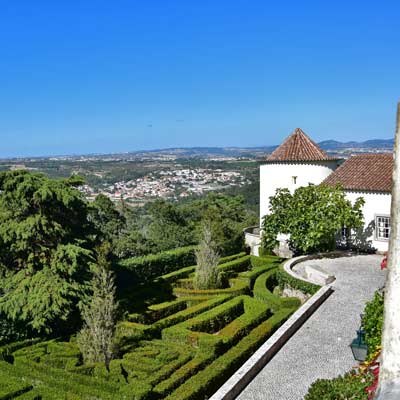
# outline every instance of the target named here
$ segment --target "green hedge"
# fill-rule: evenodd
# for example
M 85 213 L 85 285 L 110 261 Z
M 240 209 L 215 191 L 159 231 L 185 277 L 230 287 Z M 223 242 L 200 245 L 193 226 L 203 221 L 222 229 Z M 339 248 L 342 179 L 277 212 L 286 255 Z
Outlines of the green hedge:
M 172 375 L 165 380 L 154 387 L 154 392 L 158 393 L 162 398 L 163 398 L 169 394 L 188 379 L 202 369 L 213 360 L 215 359 L 216 355 L 208 350 L 201 349 L 192 360 L 187 363 L 174 372 Z
M 273 256 L 258 257 L 256 256 L 250 256 L 250 261 L 253 268 L 256 268 L 266 266 L 278 266 L 283 260 L 281 257 Z
M 253 292 L 254 298 L 264 302 L 270 304 L 273 309 L 275 309 L 280 306 L 280 298 L 272 293 L 267 286 L 267 282 L 272 279 L 273 280 L 275 279 L 277 270 L 276 269 L 272 269 L 260 275 L 256 280 L 254 285 Z
M 12 399 L 26 392 L 30 391 L 33 387 L 31 384 L 26 382 L 21 378 L 17 378 L 2 370 L 1 367 L 2 366 L 0 363 L 0 400 L 7 400 Z
M 320 379 L 314 382 L 310 387 L 308 392 L 304 398 L 304 400 L 332 400 L 341 399 L 364 400 L 368 400 L 368 395 L 364 390 L 373 384 L 374 377 L 371 373 L 363 374 L 356 373 L 354 370 L 342 376 L 332 379 Z
M 250 271 L 244 272 L 239 274 L 239 277 L 244 280 L 247 280 L 249 286 L 251 290 L 253 290 L 254 284 L 257 278 L 262 274 L 272 269 L 276 269 L 276 265 L 267 265 L 259 267 L 255 267 Z
M 216 336 L 212 334 L 217 332 L 244 312 L 243 296 L 233 299 L 195 317 L 176 325 L 162 331 L 162 339 L 180 343 L 185 343 L 197 347 L 203 347 L 209 350 L 213 348 L 216 353 L 222 348 L 222 339 L 221 335 Z
M 239 258 L 241 258 L 247 255 L 246 252 L 242 252 L 232 255 L 220 258 L 219 263 L 219 264 L 223 264 Z
M 190 266 L 188 267 L 182 268 L 176 271 L 174 271 L 168 274 L 162 275 L 160 278 L 166 281 L 171 283 L 179 279 L 187 278 L 191 273 L 195 272 L 195 270 L 196 266 Z
M 7 361 L 12 362 L 13 358 L 12 354 L 19 349 L 33 345 L 39 342 L 41 340 L 39 339 L 30 339 L 32 340 L 28 340 L 20 341 L 5 345 L 0 347 L 0 361 Z
M 183 279 L 188 277 L 191 273 L 195 272 L 196 267 L 195 265 L 187 267 L 183 268 L 182 268 L 176 271 L 171 272 L 160 277 L 161 278 L 171 283 L 179 279 Z M 237 254 L 225 257 L 223 257 L 219 260 L 219 264 L 225 264 L 243 257 L 246 256 L 246 252 L 242 252 Z
M 312 295 L 316 293 L 320 288 L 320 286 L 298 279 L 297 279 L 290 275 L 280 267 L 276 275 L 279 287 L 283 290 L 287 286 L 291 287 L 291 288 L 299 290 L 304 293 Z
M 152 323 L 176 313 L 183 310 L 187 309 L 187 301 L 181 298 L 170 302 L 166 302 L 153 305 L 148 307 L 148 318 Z
M 250 256 L 244 256 L 234 260 L 220 264 L 219 265 L 219 270 L 222 272 L 226 272 L 230 271 L 239 272 L 245 271 L 250 269 L 251 265 L 250 264 Z
M 248 293 L 249 291 L 249 286 L 248 281 L 238 278 L 234 278 L 229 281 L 231 286 L 227 288 L 223 289 L 207 289 L 205 290 L 195 289 L 179 288 L 181 287 L 174 288 L 173 292 L 177 297 L 190 296 L 212 296 L 227 295 L 236 296 Z
M 295 309 L 281 309 L 273 316 L 256 327 L 244 338 L 240 342 L 218 358 L 204 369 L 186 381 L 165 399 L 172 400 L 197 400 L 213 394 L 240 366 L 289 316 L 293 313 Z
M 219 335 L 223 337 L 224 344 L 230 347 L 238 342 L 243 337 L 249 334 L 251 330 L 271 316 L 270 306 L 248 296 L 243 296 L 244 312 L 234 320 L 219 331 Z
M 25 359 L 17 358 L 13 366 L 4 362 L 0 362 L 0 370 L 18 379 L 22 379 L 28 384 L 35 387 L 37 384 L 41 394 L 44 398 L 55 399 L 78 399 L 93 398 L 93 396 L 106 400 L 115 398 L 113 394 L 118 392 L 118 386 L 103 381 L 77 374 L 68 372 L 64 370 L 53 368 L 41 363 L 31 362 Z M 58 392 L 57 397 L 53 397 L 47 393 L 50 389 L 50 393 Z M 72 394 L 68 397 L 66 394 Z
M 288 297 L 286 298 L 277 296 L 271 291 L 277 282 L 276 275 L 278 270 L 275 268 L 264 273 L 257 278 L 253 290 L 254 298 L 264 302 L 270 305 L 274 311 L 280 307 L 288 308 L 295 307 L 299 307 L 300 303 L 301 303 L 299 299 L 294 297 Z
M 185 247 L 167 251 L 152 255 L 131 258 L 120 261 L 117 265 L 116 268 L 118 272 L 128 271 L 134 274 L 135 278 L 141 281 L 149 281 L 161 276 L 191 265 L 195 264 L 195 246 L 188 246 L 190 247 Z
M 223 349 L 229 348 L 263 321 L 271 316 L 269 306 L 258 301 L 248 296 L 239 296 L 209 311 L 163 331 L 162 335 L 163 339 L 169 340 L 182 343 L 187 343 L 197 347 L 203 346 L 209 349 L 213 348 L 216 351 Z M 217 331 L 218 337 L 213 336 Z
M 373 299 L 366 303 L 363 316 L 362 324 L 365 331 L 365 336 L 366 342 L 368 346 L 368 353 L 373 354 L 381 344 L 382 336 L 383 321 L 384 305 L 384 295 L 380 291 L 376 291 L 374 295 Z
M 208 297 L 204 297 L 201 299 L 207 299 L 186 309 L 162 319 L 153 324 L 156 329 L 161 331 L 163 329 L 182 322 L 214 308 L 228 300 L 233 296 L 225 295 L 224 296 Z M 191 301 L 191 299 L 196 299 L 196 297 L 189 298 L 185 301 Z

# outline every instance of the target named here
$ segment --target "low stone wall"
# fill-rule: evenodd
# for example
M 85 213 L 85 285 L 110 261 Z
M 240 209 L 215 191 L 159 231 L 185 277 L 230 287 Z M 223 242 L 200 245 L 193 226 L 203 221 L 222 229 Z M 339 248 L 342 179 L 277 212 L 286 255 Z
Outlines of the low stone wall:
M 253 226 L 244 229 L 245 243 L 246 246 L 250 248 L 250 254 L 253 255 L 258 256 L 259 254 L 259 250 L 261 242 L 260 231 L 259 227 L 257 226 Z
M 310 281 L 293 271 L 293 267 L 298 264 L 309 260 L 313 260 L 326 258 L 330 258 L 349 257 L 355 255 L 348 251 L 332 251 L 334 252 L 322 253 L 315 253 L 317 254 L 299 256 L 288 260 L 284 263 L 283 267 L 286 272 L 295 278 L 308 282 L 315 283 Z

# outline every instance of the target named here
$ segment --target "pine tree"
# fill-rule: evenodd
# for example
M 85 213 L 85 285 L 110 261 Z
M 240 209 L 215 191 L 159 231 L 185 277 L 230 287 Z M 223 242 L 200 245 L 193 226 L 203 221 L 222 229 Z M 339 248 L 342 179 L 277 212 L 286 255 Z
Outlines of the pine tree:
M 109 251 L 109 245 L 105 244 L 100 247 L 97 266 L 94 272 L 92 284 L 93 294 L 89 304 L 83 308 L 82 317 L 84 321 L 84 326 L 78 335 L 77 340 L 79 346 L 85 363 L 103 362 L 108 370 L 110 361 L 114 358 L 116 352 L 115 339 L 115 331 L 117 312 L 117 304 L 115 298 L 115 292 L 114 277 L 112 273 L 109 269 L 109 264 L 107 260 L 107 255 Z
M 212 237 L 212 233 L 210 223 L 204 225 L 202 232 L 202 236 L 196 254 L 197 266 L 194 281 L 194 286 L 198 289 L 213 289 L 218 288 L 222 285 L 218 268 L 219 255 L 216 249 L 216 245 Z

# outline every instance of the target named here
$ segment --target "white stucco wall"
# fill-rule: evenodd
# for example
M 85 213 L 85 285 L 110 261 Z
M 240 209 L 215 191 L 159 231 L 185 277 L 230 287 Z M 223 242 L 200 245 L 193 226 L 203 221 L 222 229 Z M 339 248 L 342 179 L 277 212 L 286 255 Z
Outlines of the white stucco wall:
M 303 186 L 307 186 L 311 183 L 316 184 L 320 183 L 338 167 L 338 161 L 325 161 L 323 162 L 312 162 L 304 163 L 300 162 L 268 163 L 260 166 L 260 223 L 261 225 L 263 216 L 269 213 L 269 197 L 274 196 L 277 188 L 287 188 L 292 192 L 296 189 Z M 297 176 L 295 185 L 293 181 L 294 176 Z
M 364 233 L 368 241 L 370 241 L 371 245 L 379 251 L 383 252 L 388 250 L 388 240 L 377 240 L 375 230 L 375 219 L 377 215 L 382 216 L 390 216 L 391 204 L 391 193 L 366 192 L 346 191 L 346 196 L 353 202 L 359 197 L 363 197 L 365 201 L 365 204 L 363 208 L 364 222 L 365 220 L 364 229 Z

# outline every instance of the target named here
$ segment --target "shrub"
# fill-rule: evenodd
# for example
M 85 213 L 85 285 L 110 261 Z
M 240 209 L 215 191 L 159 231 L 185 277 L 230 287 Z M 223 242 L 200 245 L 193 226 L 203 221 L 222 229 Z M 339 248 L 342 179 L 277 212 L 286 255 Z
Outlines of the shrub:
M 153 279 L 177 270 L 183 267 L 195 264 L 195 246 L 189 246 L 159 253 L 157 254 L 132 258 L 120 261 L 116 266 L 117 270 L 120 275 L 127 271 L 137 280 L 142 281 L 149 281 Z
M 160 278 L 168 282 L 174 282 L 179 279 L 183 279 L 188 277 L 189 275 L 195 271 L 196 266 L 190 266 L 188 267 L 182 268 L 176 271 L 161 276 Z
M 298 279 L 297 279 L 290 275 L 285 271 L 281 269 L 276 272 L 277 281 L 279 286 L 282 290 L 287 286 L 291 288 L 299 290 L 304 293 L 312 295 L 316 293 L 320 288 L 320 286 Z
M 266 256 L 260 257 L 254 256 L 250 256 L 251 267 L 255 268 L 269 265 L 270 266 L 277 266 L 284 260 L 280 257 L 274 256 Z
M 242 272 L 250 269 L 250 256 L 244 256 L 231 261 L 219 265 L 219 267 L 220 271 L 225 272 L 231 271 L 238 272 Z
M 380 291 L 376 291 L 372 300 L 366 303 L 366 304 L 362 321 L 362 324 L 365 331 L 365 336 L 366 342 L 368 346 L 368 353 L 371 354 L 375 352 L 378 346 L 380 346 L 382 337 L 383 316 L 384 306 L 384 296 Z
M 0 347 L 0 361 L 3 361 L 12 362 L 13 358 L 13 353 L 18 350 L 27 347 L 31 346 L 37 343 L 41 340 L 39 339 L 33 339 L 31 340 L 27 340 L 16 342 Z
M 165 318 L 158 321 L 153 325 L 156 329 L 161 330 L 165 328 L 176 324 L 186 320 L 202 313 L 206 311 L 210 310 L 216 306 L 223 303 L 231 298 L 231 296 L 225 295 L 226 296 L 209 297 L 207 301 L 203 301 L 177 313 L 169 316 Z
M 354 371 L 353 371 L 333 379 L 320 379 L 314 382 L 310 387 L 309 391 L 304 398 L 304 400 L 344 400 L 348 399 L 357 400 L 368 400 L 368 396 L 365 389 L 371 385 L 374 379 L 372 374 L 358 374 Z
M 246 252 L 241 252 L 233 255 L 222 257 L 221 258 L 220 257 L 219 264 L 223 264 L 243 257 L 247 255 Z
M 235 278 L 230 280 L 231 286 L 227 288 L 223 289 L 215 289 L 203 290 L 180 288 L 174 288 L 174 294 L 179 297 L 184 296 L 210 296 L 227 295 L 236 296 L 242 294 L 246 294 L 249 290 L 249 286 L 248 281 L 239 278 Z
M 185 267 L 167 274 L 163 275 L 160 277 L 168 282 L 173 282 L 179 279 L 187 278 L 191 273 L 195 272 L 196 267 L 194 264 L 193 266 Z M 229 262 L 234 261 L 247 255 L 246 254 L 245 252 L 241 252 L 230 256 L 220 258 L 219 261 L 219 265 L 228 263 Z

